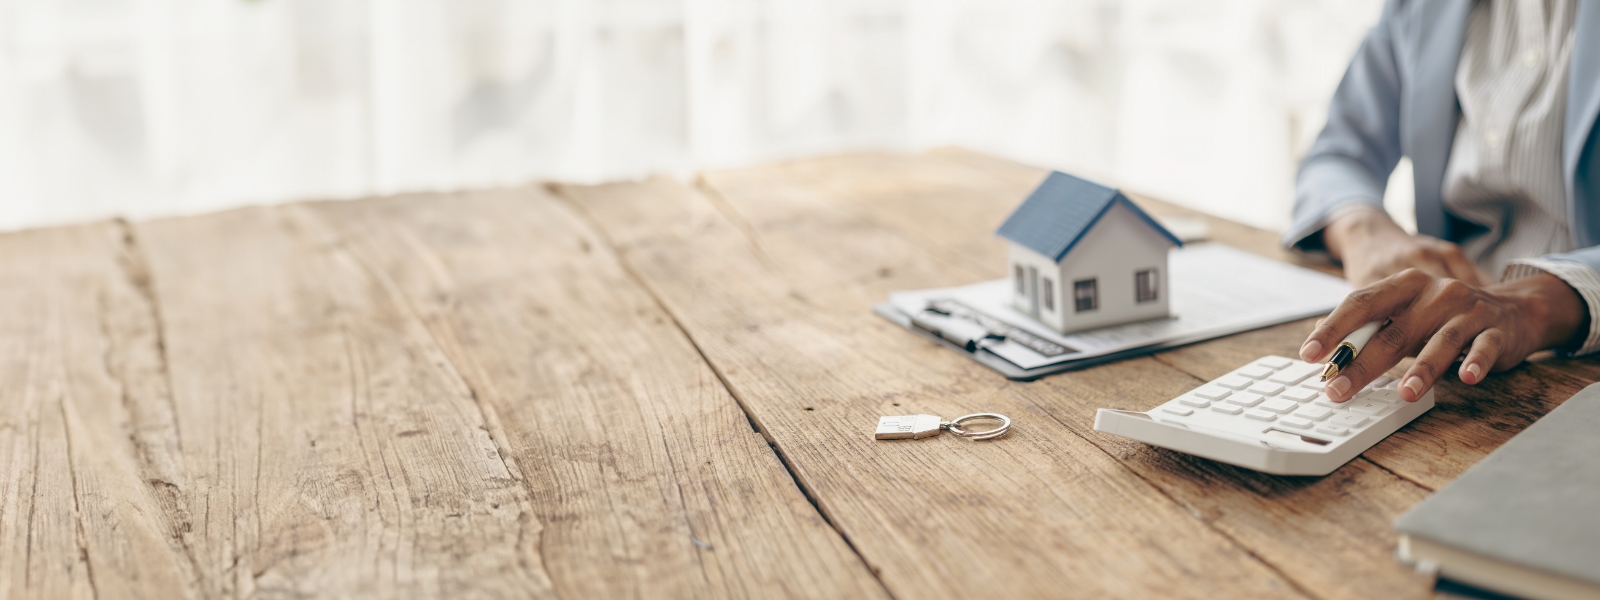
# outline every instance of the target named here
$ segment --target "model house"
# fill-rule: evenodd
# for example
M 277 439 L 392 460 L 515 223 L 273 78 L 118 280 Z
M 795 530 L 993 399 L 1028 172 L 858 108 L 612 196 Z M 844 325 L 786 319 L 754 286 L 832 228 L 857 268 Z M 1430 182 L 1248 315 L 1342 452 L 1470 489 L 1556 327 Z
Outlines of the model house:
M 1009 258 L 1014 307 L 1063 333 L 1170 316 L 1167 251 L 1182 242 L 1117 190 L 1063 173 L 1053 172 L 1036 188 L 996 232 L 1010 242 Z

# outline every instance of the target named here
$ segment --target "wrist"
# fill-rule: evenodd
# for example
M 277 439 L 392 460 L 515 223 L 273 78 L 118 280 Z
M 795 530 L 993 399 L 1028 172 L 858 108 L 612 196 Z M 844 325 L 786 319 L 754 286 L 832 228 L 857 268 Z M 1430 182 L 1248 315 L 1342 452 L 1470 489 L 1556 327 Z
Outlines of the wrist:
M 1540 274 L 1494 285 L 1490 289 L 1511 300 L 1526 319 L 1530 329 L 1527 333 L 1536 337 L 1534 350 L 1569 348 L 1581 343 L 1587 336 L 1589 317 L 1586 304 L 1579 293 L 1557 276 L 1547 273 Z
M 1376 239 L 1389 237 L 1408 238 L 1409 234 L 1394 223 L 1386 213 L 1372 206 L 1361 205 L 1347 209 L 1341 214 L 1333 219 L 1323 231 L 1324 243 L 1331 257 L 1343 261 L 1347 256 L 1347 249 L 1365 246 Z

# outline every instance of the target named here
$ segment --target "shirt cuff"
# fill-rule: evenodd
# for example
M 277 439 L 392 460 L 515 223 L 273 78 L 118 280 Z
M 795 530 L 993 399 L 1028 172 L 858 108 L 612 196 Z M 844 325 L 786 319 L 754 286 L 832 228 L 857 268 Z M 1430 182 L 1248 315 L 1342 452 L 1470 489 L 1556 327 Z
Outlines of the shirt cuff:
M 1506 266 L 1501 277 L 1502 282 L 1511 281 L 1547 272 L 1562 280 L 1582 297 L 1590 315 L 1588 336 L 1577 350 L 1558 349 L 1556 353 L 1566 356 L 1579 356 L 1593 353 L 1600 349 L 1600 315 L 1600 275 L 1584 264 L 1571 261 L 1535 258 L 1511 260 Z

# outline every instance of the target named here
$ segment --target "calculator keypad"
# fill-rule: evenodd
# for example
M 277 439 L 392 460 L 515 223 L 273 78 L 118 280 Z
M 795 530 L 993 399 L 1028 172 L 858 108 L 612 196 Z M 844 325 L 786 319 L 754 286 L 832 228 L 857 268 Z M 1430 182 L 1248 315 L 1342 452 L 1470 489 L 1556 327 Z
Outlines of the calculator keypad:
M 1219 421 L 1239 423 L 1265 430 L 1272 427 L 1285 428 L 1313 437 L 1327 438 L 1329 442 L 1350 436 L 1398 410 L 1403 404 L 1396 391 L 1394 378 L 1385 376 L 1375 381 L 1349 401 L 1342 403 L 1333 402 L 1326 397 L 1319 376 L 1323 366 L 1269 355 L 1203 385 L 1165 404 L 1157 413 L 1159 419 L 1179 423 L 1214 424 Z

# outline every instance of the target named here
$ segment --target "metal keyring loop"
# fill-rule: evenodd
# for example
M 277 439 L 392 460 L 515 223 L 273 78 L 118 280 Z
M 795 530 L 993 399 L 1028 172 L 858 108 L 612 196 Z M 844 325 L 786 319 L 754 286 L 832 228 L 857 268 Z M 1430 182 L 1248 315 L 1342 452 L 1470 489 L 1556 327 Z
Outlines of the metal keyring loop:
M 975 413 L 956 418 L 945 425 L 946 429 L 959 436 L 966 437 L 976 440 L 986 440 L 998 438 L 1008 432 L 1011 426 L 1011 421 L 1008 417 L 995 413 Z M 986 431 L 969 431 L 962 429 L 959 425 L 964 422 L 978 419 L 995 419 L 1001 422 L 1000 426 L 994 429 Z

